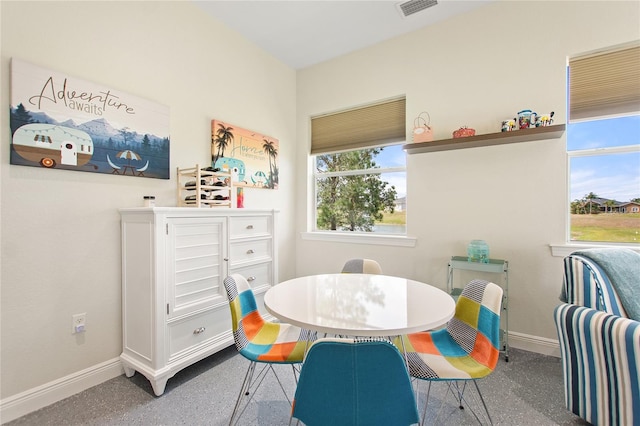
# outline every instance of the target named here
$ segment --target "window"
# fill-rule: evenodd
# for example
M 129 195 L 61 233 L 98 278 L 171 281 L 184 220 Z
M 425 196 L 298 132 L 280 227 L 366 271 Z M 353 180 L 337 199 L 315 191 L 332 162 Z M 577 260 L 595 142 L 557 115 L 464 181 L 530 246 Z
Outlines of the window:
M 402 148 L 402 144 L 378 147 L 335 153 L 320 154 L 314 157 L 315 171 L 316 217 L 315 223 L 316 230 L 327 231 L 369 232 L 391 234 L 406 234 L 406 155 Z
M 406 234 L 406 153 L 401 149 L 406 138 L 405 99 L 401 98 L 314 118 L 312 120 L 312 150 L 315 188 L 314 195 L 314 231 L 374 233 L 379 234 Z
M 567 147 L 570 181 L 570 193 L 569 197 L 570 221 L 569 241 L 640 244 L 640 83 L 640 47 L 630 47 L 574 59 L 569 62 L 569 123 L 567 127 Z

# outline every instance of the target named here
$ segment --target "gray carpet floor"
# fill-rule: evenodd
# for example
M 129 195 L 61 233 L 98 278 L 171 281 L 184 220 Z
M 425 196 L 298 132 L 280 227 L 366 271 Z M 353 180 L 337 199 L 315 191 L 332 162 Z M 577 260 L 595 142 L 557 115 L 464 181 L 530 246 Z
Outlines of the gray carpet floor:
M 164 395 L 156 398 L 148 381 L 137 372 L 131 379 L 123 375 L 8 423 L 7 426 L 40 425 L 227 425 L 249 362 L 240 356 L 232 346 L 181 371 L 169 380 Z M 496 370 L 489 376 L 478 382 L 495 425 L 585 425 L 589 424 L 564 409 L 561 359 L 510 348 L 509 363 L 501 357 Z M 290 406 L 271 374 L 256 393 L 240 419 L 239 425 L 260 425 L 265 426 L 288 425 Z M 447 393 L 445 383 L 437 383 L 432 387 L 427 418 L 427 424 L 448 425 L 467 425 L 478 424 L 468 407 L 460 411 L 454 398 Z M 296 389 L 290 367 L 276 366 L 278 373 L 291 397 Z M 421 412 L 427 387 L 425 382 L 420 382 L 418 395 Z

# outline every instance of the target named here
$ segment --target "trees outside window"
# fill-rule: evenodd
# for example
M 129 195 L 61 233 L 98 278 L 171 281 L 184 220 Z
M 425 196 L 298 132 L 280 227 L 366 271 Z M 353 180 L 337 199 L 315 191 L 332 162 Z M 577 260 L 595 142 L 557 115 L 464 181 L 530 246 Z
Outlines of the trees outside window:
M 316 210 L 316 230 L 327 231 L 389 233 L 406 234 L 406 156 L 400 145 L 388 146 L 325 154 L 315 156 Z

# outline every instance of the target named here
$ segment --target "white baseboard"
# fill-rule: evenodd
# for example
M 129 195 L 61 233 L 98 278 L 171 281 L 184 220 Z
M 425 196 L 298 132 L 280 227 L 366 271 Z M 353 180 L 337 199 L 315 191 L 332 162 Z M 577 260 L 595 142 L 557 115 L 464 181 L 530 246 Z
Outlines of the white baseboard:
M 525 350 L 532 352 L 556 357 L 560 358 L 560 353 L 559 342 L 556 340 L 514 332 L 510 331 L 508 335 L 508 342 L 510 347 Z
M 0 425 L 9 422 L 29 413 L 49 405 L 123 374 L 124 370 L 118 357 L 108 361 L 10 397 L 0 401 Z M 520 349 L 551 356 L 560 357 L 558 340 L 551 339 L 514 332 L 509 332 L 509 347 Z
M 124 370 L 118 357 L 37 387 L 4 399 L 0 400 L 0 425 L 9 422 L 29 413 L 52 404 L 123 374 Z

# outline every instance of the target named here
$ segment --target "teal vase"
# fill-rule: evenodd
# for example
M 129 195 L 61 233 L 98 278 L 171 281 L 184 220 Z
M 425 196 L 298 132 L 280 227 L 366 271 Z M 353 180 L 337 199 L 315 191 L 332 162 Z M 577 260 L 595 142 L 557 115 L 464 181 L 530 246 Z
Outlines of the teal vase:
M 468 246 L 467 251 L 468 261 L 470 262 L 489 263 L 489 247 L 487 243 L 483 240 L 472 240 Z

